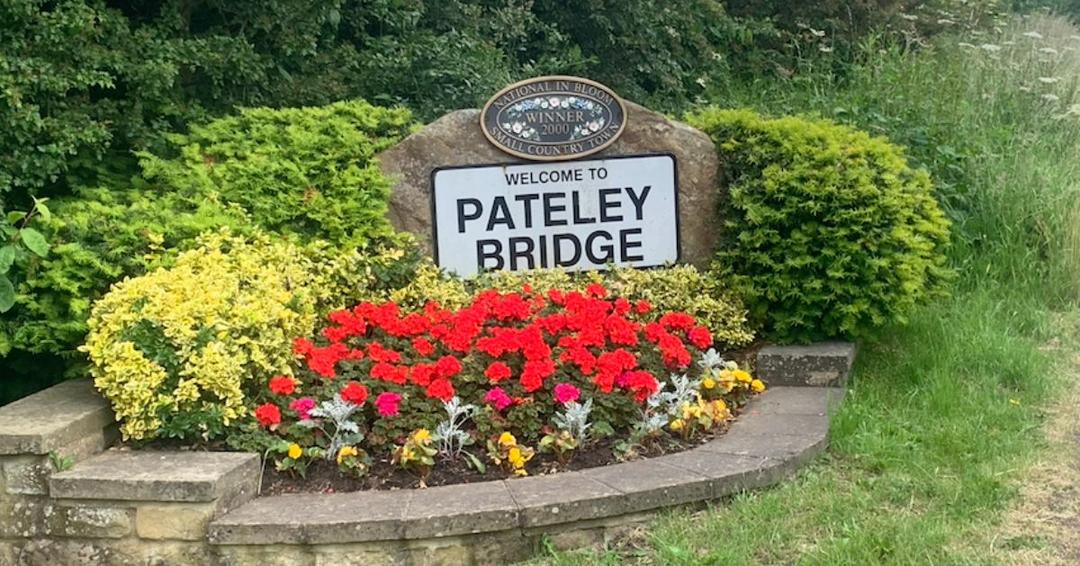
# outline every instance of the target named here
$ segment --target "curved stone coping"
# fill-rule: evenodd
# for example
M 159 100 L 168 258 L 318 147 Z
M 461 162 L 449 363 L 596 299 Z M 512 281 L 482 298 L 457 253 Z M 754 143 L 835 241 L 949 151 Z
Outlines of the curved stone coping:
M 842 398 L 843 390 L 815 387 L 775 387 L 751 401 L 727 433 L 693 450 L 665 456 L 558 474 L 420 489 L 324 494 L 293 494 L 257 498 L 211 522 L 207 538 L 212 545 L 269 544 L 323 544 L 439 538 L 543 526 L 613 517 L 719 498 L 737 491 L 773 484 L 796 470 L 826 446 L 830 411 Z

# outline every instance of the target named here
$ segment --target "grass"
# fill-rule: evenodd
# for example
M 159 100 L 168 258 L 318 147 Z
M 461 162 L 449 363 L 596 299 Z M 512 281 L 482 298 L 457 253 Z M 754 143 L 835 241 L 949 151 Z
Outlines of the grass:
M 987 533 L 1000 529 L 1004 510 L 1015 501 L 1028 469 L 1046 455 L 1045 416 L 1063 392 L 1072 390 L 1060 360 L 1074 348 L 1080 283 L 1080 30 L 1059 19 L 1042 16 L 1019 19 L 998 36 L 944 37 L 929 49 L 910 54 L 868 43 L 863 56 L 842 76 L 812 72 L 795 79 L 729 85 L 714 98 L 772 113 L 814 113 L 883 134 L 907 146 L 914 161 L 930 170 L 955 226 L 951 260 L 960 273 L 950 298 L 916 312 L 907 326 L 887 329 L 863 344 L 849 396 L 833 423 L 830 452 L 792 481 L 769 490 L 743 494 L 701 513 L 675 512 L 660 518 L 646 533 L 608 549 L 566 553 L 551 551 L 536 561 L 557 564 L 619 564 L 629 561 L 664 564 L 733 564 L 756 563 L 844 564 L 909 563 L 966 564 L 1008 560 L 988 550 Z M 1013 536 L 1009 543 L 1019 547 L 1044 545 L 1045 541 Z M 1057 352 L 1040 348 L 1047 343 L 1064 344 Z

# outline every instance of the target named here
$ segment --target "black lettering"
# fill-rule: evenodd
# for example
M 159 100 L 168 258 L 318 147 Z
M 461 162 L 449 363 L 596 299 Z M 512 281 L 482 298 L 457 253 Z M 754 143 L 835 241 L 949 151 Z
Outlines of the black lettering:
M 639 221 L 643 219 L 643 207 L 644 203 L 651 190 L 650 184 L 643 187 L 640 197 L 637 195 L 632 187 L 627 187 L 626 190 L 628 195 L 635 207 L 636 211 L 636 217 Z
M 624 220 L 622 215 L 608 215 L 609 208 L 616 209 L 621 208 L 621 201 L 610 202 L 607 197 L 622 192 L 622 188 L 606 188 L 599 190 L 600 208 L 600 222 L 615 222 Z
M 504 197 L 498 196 L 493 199 L 493 204 L 486 230 L 491 232 L 496 224 L 505 224 L 509 230 L 516 229 Z
M 553 262 L 555 267 L 570 267 L 575 265 L 580 260 L 581 254 L 581 246 L 580 242 L 576 236 L 572 234 L 557 234 L 553 236 Z M 571 243 L 573 247 L 573 255 L 568 259 L 563 258 L 563 249 L 562 245 L 563 241 Z
M 598 249 L 605 254 L 599 257 L 593 253 L 597 248 L 594 244 L 598 238 L 604 238 L 609 242 L 613 241 L 610 233 L 603 230 L 599 230 L 589 235 L 585 243 L 585 251 L 588 258 L 594 264 L 602 265 L 614 260 L 614 246 L 609 243 L 600 245 Z
M 482 211 L 482 204 L 478 199 L 472 198 L 466 199 L 457 199 L 457 206 L 458 228 L 459 233 L 465 233 L 465 222 L 469 220 L 474 220 L 480 218 Z M 474 209 L 472 213 L 466 214 L 464 211 L 466 205 L 473 205 Z
M 533 193 L 534 194 L 522 194 L 514 197 L 515 200 L 523 203 L 525 216 L 525 228 L 532 228 L 532 202 L 539 199 L 541 195 Z
M 534 248 L 534 241 L 529 237 L 510 237 L 509 243 L 510 270 L 519 270 L 518 261 L 519 257 L 525 259 L 527 264 L 527 269 L 535 269 L 535 263 L 532 255 Z M 519 249 L 519 244 L 525 245 Z
M 566 210 L 566 205 L 554 205 L 550 202 L 556 198 L 565 199 L 566 193 L 545 193 L 543 196 L 544 222 L 544 227 L 559 226 L 564 226 L 568 223 L 566 219 L 556 220 L 552 218 L 552 212 L 562 212 Z
M 644 261 L 644 255 L 630 255 L 629 250 L 632 248 L 641 248 L 642 246 L 640 239 L 636 241 L 630 241 L 629 236 L 642 234 L 642 228 L 633 228 L 619 231 L 620 251 L 621 262 L 629 262 Z
M 573 220 L 574 224 L 589 224 L 597 222 L 595 217 L 588 217 L 582 218 L 580 215 L 580 201 L 578 192 L 574 191 L 572 194 L 572 206 Z
M 477 240 L 476 244 L 478 265 L 479 270 L 482 271 L 489 268 L 486 264 L 486 259 L 494 259 L 496 264 L 489 269 L 500 270 L 504 268 L 504 261 L 502 255 L 502 245 L 500 241 L 496 239 L 486 239 L 484 240 Z

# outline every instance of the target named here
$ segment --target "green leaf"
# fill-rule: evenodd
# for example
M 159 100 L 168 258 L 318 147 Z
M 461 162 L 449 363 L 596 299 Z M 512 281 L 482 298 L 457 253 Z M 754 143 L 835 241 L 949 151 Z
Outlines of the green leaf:
M 486 473 L 486 465 L 474 455 L 468 452 L 461 452 L 466 456 L 468 461 L 472 467 L 482 474 Z
M 33 228 L 23 228 L 20 232 L 22 240 L 26 247 L 32 252 L 41 257 L 47 257 L 49 246 L 46 240 L 42 234 Z
M 35 207 L 38 212 L 42 218 L 46 222 L 50 222 L 52 217 L 50 209 L 46 206 L 47 198 L 39 199 L 34 199 Z
M 0 276 L 0 313 L 6 312 L 14 306 L 15 300 L 15 290 L 10 280 L 5 276 Z
M 15 260 L 15 247 L 11 245 L 0 247 L 0 274 L 6 274 Z
M 7 213 L 6 218 L 9 224 L 14 224 L 21 220 L 25 217 L 27 213 L 20 211 L 12 211 Z

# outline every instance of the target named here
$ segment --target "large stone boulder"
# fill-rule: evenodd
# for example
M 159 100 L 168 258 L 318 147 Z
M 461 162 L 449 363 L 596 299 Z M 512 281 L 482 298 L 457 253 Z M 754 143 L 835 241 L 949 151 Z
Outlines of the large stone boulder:
M 621 137 L 608 148 L 587 158 L 650 153 L 670 153 L 676 156 L 678 176 L 681 261 L 703 267 L 709 263 L 715 248 L 718 224 L 717 211 L 719 162 L 714 145 L 709 137 L 698 130 L 631 102 L 627 102 L 627 123 Z M 486 140 L 479 125 L 479 110 L 468 109 L 455 111 L 443 116 L 379 155 L 382 171 L 393 179 L 395 183 L 389 205 L 390 221 L 397 229 L 414 233 L 428 254 L 432 253 L 431 174 L 435 167 L 524 162 L 501 151 Z

